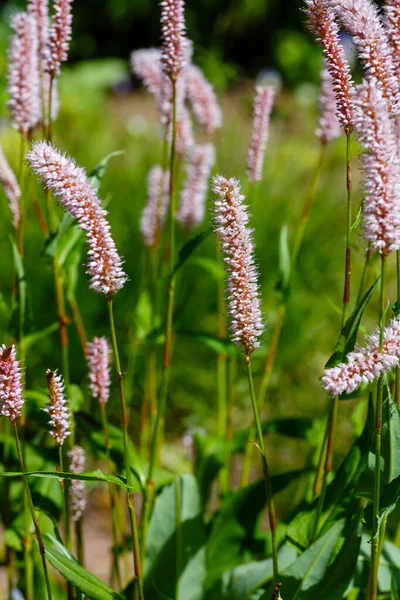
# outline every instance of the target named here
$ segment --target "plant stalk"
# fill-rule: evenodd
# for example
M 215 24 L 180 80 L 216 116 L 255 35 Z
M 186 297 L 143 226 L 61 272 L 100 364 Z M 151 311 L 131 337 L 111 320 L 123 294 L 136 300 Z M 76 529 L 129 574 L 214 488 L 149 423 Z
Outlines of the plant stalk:
M 347 222 L 346 245 L 345 274 L 343 300 L 343 305 L 341 327 L 342 330 L 346 321 L 349 303 L 350 303 L 351 283 L 351 256 L 352 248 L 351 250 L 352 227 L 352 190 L 351 167 L 350 152 L 351 138 L 351 134 L 348 130 L 346 133 L 346 177 L 347 199 Z

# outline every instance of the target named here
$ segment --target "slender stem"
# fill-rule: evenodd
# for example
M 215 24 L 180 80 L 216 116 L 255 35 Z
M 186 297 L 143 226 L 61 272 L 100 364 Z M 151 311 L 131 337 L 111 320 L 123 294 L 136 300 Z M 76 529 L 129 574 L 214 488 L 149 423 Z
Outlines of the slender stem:
M 350 152 L 351 134 L 350 132 L 346 132 L 346 176 L 347 198 L 347 225 L 346 246 L 345 275 L 343 299 L 343 304 L 341 328 L 343 328 L 347 315 L 348 308 L 350 300 L 351 284 L 351 248 L 352 226 L 352 191 L 351 168 Z
M 69 509 L 69 487 L 66 480 L 62 480 L 61 484 L 63 495 L 63 505 L 64 527 L 64 534 L 65 546 L 71 551 L 71 534 L 70 530 Z M 60 472 L 64 472 L 63 446 L 58 444 L 59 464 Z
M 118 384 L 120 401 L 121 423 L 123 434 L 124 458 L 127 483 L 130 489 L 127 493 L 127 502 L 130 519 L 130 524 L 133 547 L 133 554 L 135 569 L 137 589 L 139 600 L 144 600 L 143 590 L 141 560 L 134 495 L 132 491 L 133 484 L 129 456 L 129 437 L 128 426 L 129 428 L 128 416 L 125 398 L 123 379 L 123 373 L 121 369 L 114 319 L 112 297 L 108 297 L 107 301 L 110 329 L 114 358 L 116 373 Z
M 368 246 L 365 256 L 365 261 L 361 279 L 357 296 L 357 300 L 356 304 L 358 305 L 363 295 L 366 285 L 367 279 L 368 281 L 368 276 L 371 260 L 373 252 L 370 246 Z
M 156 462 L 158 443 L 159 437 L 161 433 L 163 420 L 166 408 L 167 396 L 169 383 L 172 342 L 172 332 L 175 290 L 175 276 L 173 272 L 175 261 L 175 222 L 176 202 L 175 187 L 176 165 L 176 80 L 171 78 L 172 86 L 172 103 L 173 107 L 172 140 L 170 153 L 169 208 L 169 270 L 166 319 L 161 382 L 156 416 L 152 435 L 149 466 L 146 489 L 144 497 L 142 529 L 142 552 L 145 553 L 148 524 L 150 516 L 153 493 L 153 475 Z
M 331 404 L 327 429 L 326 455 L 325 456 L 324 471 L 321 492 L 318 501 L 314 526 L 311 538 L 311 544 L 316 540 L 318 534 L 320 521 L 323 510 L 328 479 L 330 473 L 332 469 L 333 453 L 336 428 L 339 396 L 335 396 L 331 401 Z
M 383 402 L 383 384 L 384 380 L 382 376 L 378 379 L 375 414 L 375 465 L 374 488 L 373 513 L 373 524 L 371 546 L 370 586 L 369 591 L 369 596 L 370 600 L 376 600 L 377 596 L 378 580 L 378 572 L 380 555 L 379 548 L 379 529 L 378 518 L 380 504 L 381 478 L 381 438 L 382 432 Z M 381 287 L 380 300 L 379 323 L 380 327 L 379 346 L 380 352 L 382 351 L 384 331 L 384 317 L 386 261 L 385 256 L 381 256 Z
M 258 396 L 258 408 L 261 413 L 265 404 L 266 395 L 275 360 L 283 323 L 286 312 L 286 303 L 281 303 L 278 308 L 277 318 L 275 323 L 270 346 L 265 365 Z M 255 426 L 254 423 L 250 430 L 250 431 L 245 450 L 245 455 L 242 469 L 241 482 L 241 487 L 248 485 L 252 456 L 253 456 L 254 446 L 253 442 L 256 434 Z
M 181 481 L 180 477 L 177 477 L 176 482 L 175 493 L 176 515 L 176 567 L 175 590 L 175 600 L 179 600 L 179 588 L 180 578 L 182 571 L 182 536 L 181 513 Z
M 217 427 L 218 435 L 220 439 L 226 440 L 227 436 L 227 356 L 225 352 L 219 352 L 217 355 L 217 388 L 218 410 L 218 420 Z M 218 285 L 217 300 L 217 309 L 218 317 L 217 332 L 220 339 L 225 339 L 226 326 L 224 292 L 223 282 L 221 280 Z M 229 491 L 229 469 L 228 464 L 225 468 L 221 469 L 219 477 L 219 489 L 221 497 Z
M 59 331 L 60 346 L 62 362 L 62 367 L 65 384 L 68 390 L 69 380 L 69 359 L 68 346 L 69 344 L 67 327 L 69 320 L 66 314 L 64 290 L 64 278 L 61 267 L 60 268 L 55 258 L 53 264 L 53 272 L 57 310 L 58 315 Z
M 396 253 L 396 260 L 397 282 L 397 307 L 396 305 L 397 310 L 396 312 L 398 313 L 400 306 L 400 252 L 399 249 Z M 396 368 L 395 391 L 395 400 L 396 404 L 400 407 L 400 369 L 398 365 Z
M 80 565 L 84 566 L 84 554 L 83 531 L 83 522 L 82 517 L 75 522 L 75 533 L 77 549 L 77 553 L 78 561 Z
M 269 520 L 271 532 L 274 581 L 276 584 L 279 575 L 276 530 L 277 525 L 276 521 L 274 504 L 273 500 L 270 476 L 265 449 L 264 441 L 258 406 L 256 399 L 252 375 L 250 354 L 245 358 L 251 399 L 259 448 L 262 460 L 263 473 L 265 485 L 267 501 Z
M 321 493 L 323 481 L 324 466 L 326 458 L 329 430 L 329 417 L 328 417 L 323 440 L 320 453 L 314 481 L 313 490 L 313 498 L 315 498 Z
M 115 574 L 118 588 L 120 592 L 122 588 L 122 583 L 117 548 L 119 543 L 118 526 L 118 516 L 116 510 L 116 490 L 114 484 L 108 484 L 111 508 L 112 522 L 113 550 L 113 570 Z M 102 423 L 105 441 L 105 448 L 108 473 L 113 473 L 110 452 L 111 447 L 109 437 L 108 419 L 107 415 L 106 404 L 102 402 L 100 405 Z
M 45 555 L 45 551 L 42 536 L 36 516 L 31 494 L 26 475 L 23 475 L 23 480 L 26 494 L 31 515 L 35 530 L 40 552 L 42 564 L 45 580 L 48 600 L 52 600 L 52 595 L 49 577 Z M 19 440 L 17 425 L 14 420 L 12 423 L 13 426 L 17 453 L 20 466 L 21 472 L 25 473 L 23 457 Z
M 87 337 L 81 313 L 76 299 L 74 296 L 71 296 L 68 298 L 72 313 L 79 340 L 83 353 L 86 357 L 87 351 Z

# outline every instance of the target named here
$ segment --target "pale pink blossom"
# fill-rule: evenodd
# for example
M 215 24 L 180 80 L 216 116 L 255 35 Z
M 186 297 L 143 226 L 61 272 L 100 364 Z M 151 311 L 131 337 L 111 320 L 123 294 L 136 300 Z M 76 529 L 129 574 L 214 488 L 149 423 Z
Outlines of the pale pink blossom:
M 14 173 L 9 165 L 2 148 L 0 144 L 0 181 L 3 186 L 5 194 L 7 198 L 12 216 L 12 222 L 15 229 L 18 229 L 20 221 L 20 201 L 21 191 Z
M 82 518 L 86 508 L 87 502 L 87 494 L 85 482 L 82 480 L 71 480 L 69 492 L 70 500 L 71 520 L 75 522 Z M 85 471 L 86 459 L 86 455 L 85 450 L 81 447 L 76 445 L 68 452 L 68 456 L 70 459 L 69 469 L 71 473 L 80 474 Z
M 184 5 L 183 0 L 162 0 L 161 5 L 161 17 L 162 39 L 161 62 L 164 73 L 175 81 L 181 70 L 185 65 L 187 60 L 188 46 L 188 42 L 185 36 Z
M 1 344 L 0 349 L 0 414 L 9 418 L 13 423 L 21 414 L 22 408 L 24 404 L 24 400 L 22 386 L 22 369 L 20 363 L 16 358 L 16 351 L 14 345 L 7 347 Z
M 353 115 L 352 92 L 353 84 L 348 63 L 340 40 L 338 27 L 334 19 L 334 14 L 331 5 L 331 0 L 305 0 L 306 4 L 306 12 L 308 19 L 308 27 L 315 35 L 322 48 L 327 68 L 331 76 L 336 99 L 337 113 L 340 123 L 346 133 L 352 132 L 353 124 Z
M 15 33 L 12 37 L 9 54 L 8 81 L 8 90 L 10 97 L 8 104 L 11 114 L 12 125 L 25 136 L 40 122 L 41 114 L 38 51 L 38 41 L 36 25 L 33 15 L 26 12 L 19 12 L 14 15 L 11 21 L 11 26 Z
M 181 106 L 177 115 L 176 126 L 176 151 L 178 155 L 183 156 L 187 154 L 190 151 L 194 144 L 193 126 L 190 114 L 186 106 Z M 171 143 L 172 138 L 172 124 L 171 122 L 168 138 Z
M 336 113 L 336 98 L 332 78 L 325 65 L 321 72 L 320 108 L 319 125 L 316 134 L 323 144 L 325 144 L 341 135 L 340 123 Z
M 140 223 L 140 229 L 145 245 L 149 247 L 157 246 L 160 242 L 160 235 L 165 222 L 169 204 L 169 172 L 164 172 L 160 166 L 156 165 L 150 170 L 147 181 L 148 191 L 148 198 L 147 203 L 142 212 Z
M 254 258 L 254 245 L 252 239 L 252 231 L 248 225 L 249 217 L 240 188 L 239 182 L 235 179 L 226 179 L 218 174 L 213 180 L 213 190 L 217 196 L 214 207 L 214 230 L 220 240 L 222 252 L 224 253 L 227 273 L 227 301 L 230 318 L 230 327 L 233 341 L 241 348 L 247 357 L 260 345 L 259 338 L 263 334 L 264 326 L 260 305 L 258 286 L 258 274 Z
M 207 80 L 199 68 L 193 65 L 189 65 L 185 68 L 184 77 L 185 75 L 187 97 L 194 115 L 197 121 L 203 128 L 207 135 L 212 135 L 216 129 L 220 128 L 222 124 L 222 112 L 216 95 L 212 86 Z
M 88 357 L 89 369 L 90 387 L 93 397 L 103 404 L 108 401 L 110 393 L 110 348 L 107 339 L 103 337 L 94 337 L 93 341 L 88 344 L 87 359 Z
M 395 70 L 397 78 L 399 79 L 400 61 L 400 0 L 386 0 L 384 6 L 384 18 L 388 40 L 391 48 L 393 61 L 395 65 Z
M 359 348 L 348 354 L 345 361 L 332 368 L 325 370 L 325 374 L 322 378 L 322 386 L 333 396 L 344 394 L 350 394 L 359 388 L 362 383 L 370 383 L 399 364 L 400 350 L 400 320 L 395 317 L 384 331 L 382 350 L 380 352 L 379 335 L 379 330 L 367 338 L 367 345 L 363 348 Z
M 399 108 L 399 86 L 397 81 L 392 53 L 376 4 L 369 0 L 331 0 L 333 8 L 347 32 L 351 35 L 361 61 L 366 69 L 366 75 L 368 79 L 374 78 L 384 97 L 388 101 L 390 112 L 397 112 Z
M 208 186 L 212 168 L 215 162 L 215 147 L 211 144 L 194 146 L 186 166 L 186 179 L 182 190 L 179 210 L 176 216 L 177 220 L 185 229 L 190 230 L 200 225 L 204 218 Z
M 100 201 L 86 174 L 84 169 L 77 166 L 74 160 L 59 152 L 50 144 L 46 142 L 33 143 L 32 150 L 26 155 L 31 167 L 41 178 L 46 188 L 51 189 L 61 204 L 78 221 L 78 225 L 86 234 L 88 249 L 88 267 L 87 272 L 91 278 L 90 287 L 97 292 L 110 297 L 124 286 L 127 277 L 122 268 L 122 260 L 118 254 L 115 244 L 110 232 L 110 225 L 106 219 L 107 211 L 102 208 Z
M 71 8 L 72 0 L 54 0 L 54 13 L 53 24 L 50 30 L 48 45 L 49 49 L 46 69 L 52 78 L 60 74 L 60 69 L 61 63 L 67 60 L 72 31 L 72 15 Z
M 265 87 L 256 85 L 256 93 L 254 101 L 253 126 L 251 139 L 248 151 L 247 164 L 247 171 L 249 182 L 254 183 L 262 179 L 262 175 L 265 151 L 268 139 L 270 118 L 275 94 L 274 88 L 269 86 Z
M 400 248 L 400 167 L 396 137 L 393 120 L 390 116 L 387 100 L 383 97 L 381 89 L 375 79 L 365 80 L 358 86 L 355 98 L 355 128 L 359 135 L 360 142 L 366 151 L 361 157 L 361 161 L 364 174 L 364 198 L 363 211 L 364 237 L 371 244 L 372 248 L 384 256 Z
M 163 79 L 165 76 L 161 67 L 161 50 L 154 48 L 147 49 L 139 49 L 131 53 L 131 64 L 132 70 L 136 77 L 140 79 L 149 91 L 151 93 L 158 99 L 161 93 L 161 88 L 163 84 Z
M 49 401 L 43 410 L 48 413 L 49 416 L 50 434 L 56 441 L 58 445 L 62 446 L 65 440 L 71 433 L 69 430 L 70 424 L 70 415 L 67 406 L 67 401 L 65 397 L 65 387 L 63 379 L 60 374 L 49 369 L 46 372 L 46 376 L 48 388 Z
M 48 0 L 29 0 L 28 5 L 28 12 L 34 16 L 37 30 L 39 61 L 43 62 L 47 61 L 49 53 L 48 45 L 50 24 L 49 15 L 49 4 Z

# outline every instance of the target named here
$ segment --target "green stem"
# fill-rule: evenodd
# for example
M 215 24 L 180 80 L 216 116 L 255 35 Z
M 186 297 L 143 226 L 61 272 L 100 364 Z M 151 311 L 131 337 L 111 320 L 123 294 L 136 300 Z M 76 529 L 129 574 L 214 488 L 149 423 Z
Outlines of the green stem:
M 69 503 L 69 484 L 68 480 L 62 480 L 61 484 L 63 496 L 63 507 L 64 529 L 64 541 L 65 545 L 69 551 L 72 551 L 71 536 L 70 524 Z M 58 445 L 59 460 L 59 464 L 60 472 L 64 472 L 63 447 L 62 445 Z M 73 600 L 73 596 L 74 596 L 72 584 L 67 580 L 67 596 L 68 600 Z
M 77 556 L 79 564 L 84 567 L 84 555 L 83 532 L 83 524 L 82 517 L 75 522 L 75 533 L 77 548 Z
M 35 530 L 40 552 L 47 593 L 48 600 L 52 600 L 52 595 L 49 577 L 45 555 L 44 543 L 36 516 L 31 494 L 26 475 L 23 475 L 23 480 L 26 494 L 31 515 Z M 17 453 L 20 466 L 22 472 L 25 473 L 25 468 L 19 439 L 17 426 L 15 420 L 12 423 L 13 426 Z
M 147 479 L 146 492 L 144 496 L 142 531 L 142 551 L 144 556 L 153 495 L 153 475 L 156 462 L 158 442 L 162 427 L 161 428 L 166 408 L 167 397 L 169 382 L 171 358 L 173 317 L 175 293 L 175 276 L 173 272 L 175 261 L 175 218 L 176 206 L 175 183 L 176 157 L 176 80 L 172 78 L 172 100 L 173 108 L 172 139 L 170 155 L 169 208 L 169 269 L 166 322 L 161 381 L 157 411 L 152 434 L 149 467 Z
M 113 570 L 115 573 L 118 590 L 121 591 L 122 587 L 122 582 L 117 549 L 119 544 L 118 525 L 118 516 L 116 510 L 116 490 L 114 484 L 108 484 L 111 508 L 112 522 L 113 550 Z M 112 465 L 110 453 L 111 446 L 110 444 L 107 412 L 105 403 L 100 403 L 101 416 L 104 435 L 107 467 L 108 473 L 113 473 Z
M 396 260 L 397 282 L 397 308 L 396 312 L 398 313 L 400 306 L 400 252 L 399 249 L 396 253 Z M 398 365 L 396 368 L 395 391 L 395 400 L 396 404 L 400 407 L 400 369 Z
M 376 600 L 378 589 L 378 572 L 380 556 L 379 547 L 379 529 L 378 518 L 380 503 L 381 479 L 381 445 L 383 402 L 383 375 L 378 379 L 375 415 L 375 467 L 373 511 L 373 524 L 371 546 L 371 555 L 370 578 L 369 596 L 370 600 Z M 380 305 L 379 317 L 380 335 L 380 339 L 379 350 L 382 351 L 384 335 L 384 316 L 386 261 L 385 256 L 381 256 L 381 282 Z
M 366 251 L 364 266 L 361 279 L 357 296 L 357 300 L 356 304 L 358 305 L 363 295 L 367 280 L 368 280 L 368 274 L 373 252 L 369 245 Z
M 352 227 L 352 191 L 351 168 L 350 153 L 351 133 L 346 131 L 346 176 L 347 198 L 347 222 L 346 245 L 345 274 L 343 300 L 343 304 L 341 328 L 342 329 L 346 321 L 348 308 L 350 300 L 351 284 L 351 249 Z
M 182 571 L 182 536 L 181 513 L 181 481 L 180 477 L 177 477 L 176 482 L 175 493 L 176 515 L 176 570 L 175 593 L 175 600 L 179 600 L 179 588 L 180 578 Z
M 270 346 L 264 368 L 264 371 L 260 386 L 258 398 L 258 408 L 261 413 L 265 404 L 266 396 L 275 360 L 283 323 L 286 312 L 286 303 L 281 303 L 278 308 L 277 318 L 275 323 Z M 241 483 L 241 487 L 248 485 L 251 464 L 254 448 L 254 442 L 256 434 L 255 424 L 250 428 L 250 431 L 245 450 L 245 455 L 242 468 Z
M 125 396 L 123 380 L 123 373 L 121 369 L 114 319 L 112 297 L 108 297 L 107 300 L 110 329 L 115 366 L 119 391 L 121 420 L 121 424 L 123 435 L 124 456 L 125 468 L 127 483 L 130 489 L 127 493 L 127 503 L 129 512 L 131 533 L 133 548 L 133 554 L 136 578 L 135 579 L 139 600 L 144 600 L 143 590 L 141 560 L 138 532 L 135 505 L 134 495 L 132 491 L 133 485 L 129 456 L 129 434 L 128 430 L 129 424 Z
M 227 354 L 220 351 L 217 355 L 217 390 L 218 412 L 218 418 L 217 429 L 218 435 L 221 440 L 226 440 L 227 436 Z M 226 330 L 225 306 L 224 297 L 224 290 L 223 283 L 221 280 L 218 285 L 217 300 L 218 322 L 217 334 L 220 339 L 224 339 Z M 227 465 L 225 468 L 221 469 L 219 477 L 219 492 L 222 497 L 229 491 L 229 469 Z
M 324 466 L 326 458 L 329 430 L 329 416 L 328 418 L 324 435 L 323 441 L 320 452 L 319 459 L 316 471 L 313 488 L 313 498 L 315 498 L 321 493 L 323 481 Z
M 258 406 L 256 399 L 252 375 L 250 354 L 245 358 L 251 399 L 255 424 L 258 440 L 258 445 L 262 460 L 263 473 L 265 485 L 268 511 L 271 534 L 274 582 L 277 583 L 279 574 L 278 563 L 278 557 L 276 533 L 276 528 L 277 526 L 269 471 L 265 449 L 264 441 Z

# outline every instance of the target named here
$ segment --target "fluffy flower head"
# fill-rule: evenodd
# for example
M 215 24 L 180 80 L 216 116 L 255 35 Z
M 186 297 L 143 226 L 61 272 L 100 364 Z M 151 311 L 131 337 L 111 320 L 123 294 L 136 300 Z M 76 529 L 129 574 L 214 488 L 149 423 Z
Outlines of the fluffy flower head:
M 186 93 L 195 118 L 202 127 L 207 135 L 212 135 L 216 129 L 220 128 L 222 124 L 222 112 L 212 85 L 207 80 L 200 69 L 193 65 L 188 65 L 185 70 Z
M 161 16 L 162 38 L 163 42 L 162 46 L 161 61 L 162 67 L 165 74 L 172 79 L 175 80 L 183 67 L 184 67 L 187 59 L 188 49 L 188 43 L 185 37 L 184 6 L 183 0 L 162 0 L 161 5 Z
M 4 188 L 5 193 L 9 203 L 10 210 L 12 215 L 14 228 L 17 229 L 20 221 L 20 198 L 21 194 L 19 186 L 14 173 L 8 163 L 1 146 L 0 147 L 0 181 Z
M 87 494 L 85 482 L 81 480 L 71 480 L 71 483 L 69 491 L 70 499 L 71 519 L 75 522 L 80 519 L 85 511 L 87 502 Z M 71 473 L 79 474 L 85 472 L 86 457 L 85 450 L 76 444 L 68 453 L 68 457 L 70 458 L 70 463 L 69 468 Z
M 8 418 L 13 422 L 20 416 L 24 401 L 22 387 L 22 372 L 20 363 L 16 358 L 16 352 L 14 344 L 7 348 L 4 344 L 0 348 L 0 414 Z
M 68 53 L 72 30 L 72 15 L 71 8 L 72 0 L 54 0 L 54 21 L 50 31 L 48 46 L 49 46 L 47 69 L 52 78 L 59 74 L 61 63 L 66 61 L 68 57 Z
M 89 366 L 90 387 L 93 398 L 95 398 L 101 403 L 105 403 L 108 401 L 110 392 L 110 368 L 109 364 L 110 356 L 110 348 L 107 340 L 103 337 L 95 337 L 92 342 L 88 344 L 88 350 L 87 354 Z
M 87 272 L 91 278 L 90 287 L 97 292 L 105 295 L 111 296 L 123 287 L 127 277 L 122 268 L 122 260 L 119 256 L 106 219 L 107 212 L 102 208 L 96 192 L 87 177 L 84 169 L 77 166 L 73 160 L 57 151 L 52 145 L 46 142 L 33 143 L 32 150 L 26 155 L 32 170 L 40 176 L 46 188 L 51 189 L 63 207 L 78 221 L 78 225 L 86 234 L 88 249 L 88 267 Z
M 204 218 L 206 201 L 207 197 L 208 184 L 212 168 L 215 162 L 215 150 L 213 144 L 207 144 L 203 145 L 196 145 L 193 149 L 186 167 L 186 179 L 182 190 L 179 210 L 176 216 L 179 223 L 188 230 L 192 229 L 200 225 Z
M 321 72 L 320 112 L 319 125 L 316 134 L 323 144 L 325 144 L 340 136 L 340 124 L 336 112 L 336 99 L 332 78 L 326 67 L 324 67 Z
M 220 240 L 222 252 L 224 253 L 227 273 L 227 297 L 228 309 L 231 320 L 230 324 L 233 342 L 240 346 L 247 357 L 260 345 L 258 338 L 262 335 L 264 328 L 262 317 L 258 288 L 258 275 L 254 259 L 254 248 L 251 232 L 248 226 L 249 217 L 240 188 L 239 182 L 234 179 L 227 179 L 219 175 L 213 178 L 213 190 L 217 196 L 214 207 L 214 230 Z
M 251 140 L 248 151 L 247 166 L 247 170 L 249 181 L 253 183 L 262 179 L 262 174 L 265 151 L 268 139 L 270 117 L 275 94 L 274 88 L 269 86 L 265 87 L 261 86 L 256 86 L 256 93 L 254 101 L 253 127 Z
M 140 229 L 145 245 L 149 247 L 153 247 L 158 245 L 160 241 L 160 236 L 165 220 L 169 203 L 169 172 L 164 172 L 160 166 L 156 165 L 150 170 L 147 181 L 148 189 L 148 198 L 147 203 L 142 212 L 140 223 Z
M 70 416 L 67 407 L 67 403 L 64 392 L 65 390 L 64 382 L 60 374 L 49 369 L 46 372 L 46 376 L 48 388 L 49 401 L 43 410 L 49 414 L 50 435 L 54 438 L 59 446 L 62 446 L 65 440 L 71 433 L 69 430 L 70 424 Z

